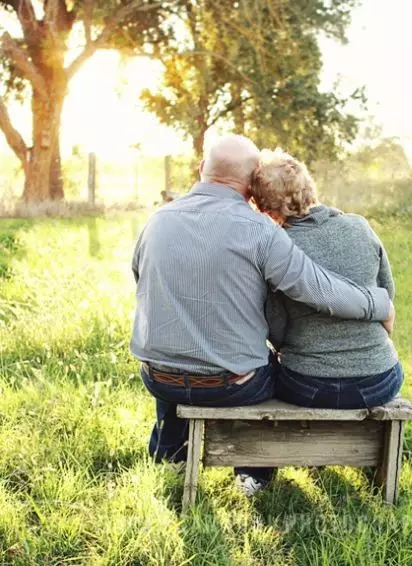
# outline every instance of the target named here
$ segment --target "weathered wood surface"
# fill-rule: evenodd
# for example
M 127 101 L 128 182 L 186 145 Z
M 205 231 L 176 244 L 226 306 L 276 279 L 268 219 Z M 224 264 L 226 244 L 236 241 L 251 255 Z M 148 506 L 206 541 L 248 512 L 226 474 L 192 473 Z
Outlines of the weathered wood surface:
M 195 503 L 198 481 L 200 459 L 203 436 L 204 422 L 201 420 L 191 420 L 189 426 L 188 455 L 186 465 L 186 470 L 182 507 L 183 513 L 187 510 L 189 506 Z
M 405 424 L 401 421 L 384 422 L 383 452 L 381 455 L 381 460 L 378 467 L 375 478 L 375 484 L 383 488 L 383 498 L 386 503 L 391 504 L 395 504 L 398 496 L 398 491 L 402 462 L 402 454 L 404 430 Z
M 292 465 L 305 466 L 336 465 L 345 465 L 358 467 L 378 465 L 382 449 L 384 423 L 368 420 L 361 422 L 279 422 L 227 421 L 205 421 L 204 464 L 211 466 L 248 466 L 252 467 L 267 466 L 279 467 Z
M 366 419 L 381 420 L 412 420 L 412 402 L 399 397 L 384 406 L 371 409 L 342 410 L 307 408 L 284 403 L 275 399 L 256 405 L 241 407 L 220 408 L 212 407 L 203 407 L 179 405 L 177 411 L 178 416 L 183 418 L 198 419 L 239 420 L 252 420 L 287 421 L 296 420 L 319 421 L 362 421 Z
M 399 420 L 401 421 L 412 420 L 412 405 L 411 401 L 401 397 L 396 397 L 393 401 L 383 406 L 377 407 L 370 409 L 370 414 L 369 418 L 372 418 L 376 420 L 393 421 Z

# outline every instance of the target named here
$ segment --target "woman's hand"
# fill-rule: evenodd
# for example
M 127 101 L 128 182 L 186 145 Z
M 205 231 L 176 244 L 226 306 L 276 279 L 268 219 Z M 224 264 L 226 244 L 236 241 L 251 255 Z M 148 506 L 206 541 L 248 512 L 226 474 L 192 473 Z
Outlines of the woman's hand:
M 388 318 L 382 323 L 389 335 L 393 332 L 396 313 L 394 305 L 392 301 L 391 300 L 390 307 L 390 313 Z

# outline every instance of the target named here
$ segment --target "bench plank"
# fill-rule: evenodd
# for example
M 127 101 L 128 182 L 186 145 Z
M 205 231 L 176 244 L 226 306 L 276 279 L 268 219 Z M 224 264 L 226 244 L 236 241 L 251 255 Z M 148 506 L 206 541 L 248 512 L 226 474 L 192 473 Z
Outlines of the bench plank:
M 178 405 L 177 413 L 179 417 L 196 419 L 241 420 L 324 420 L 328 421 L 333 420 L 351 420 L 360 421 L 366 419 L 369 413 L 367 409 L 346 410 L 324 409 L 315 409 L 292 405 L 273 399 L 257 405 L 223 408 L 190 406 Z
M 252 467 L 269 466 L 280 467 L 292 465 L 299 466 L 343 465 L 359 467 L 378 465 L 383 441 L 384 423 L 368 420 L 361 422 L 281 422 L 225 421 L 205 421 L 204 463 L 208 466 L 248 466 Z
M 366 419 L 381 420 L 412 420 L 412 405 L 407 399 L 397 398 L 384 406 L 371 409 L 362 409 L 346 410 L 307 408 L 288 404 L 275 399 L 256 405 L 237 407 L 221 408 L 178 405 L 177 412 L 178 417 L 193 419 L 240 420 L 269 420 L 284 421 L 297 420 L 320 421 L 361 421 Z
M 412 420 L 412 403 L 408 400 L 404 398 L 399 396 L 386 405 L 377 407 L 370 409 L 370 414 L 369 418 L 372 418 L 376 420 L 392 421 L 397 420 L 404 421 L 408 420 Z

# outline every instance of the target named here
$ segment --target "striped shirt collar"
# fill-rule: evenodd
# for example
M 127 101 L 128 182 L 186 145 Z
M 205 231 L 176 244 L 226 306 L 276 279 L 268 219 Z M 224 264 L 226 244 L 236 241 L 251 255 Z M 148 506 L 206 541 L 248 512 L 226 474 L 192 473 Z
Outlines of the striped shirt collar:
M 246 204 L 245 198 L 238 192 L 234 189 L 229 186 L 221 184 L 214 183 L 198 182 L 193 186 L 191 190 L 191 194 L 195 194 L 200 195 L 209 196 L 221 199 L 233 199 L 242 201 Z

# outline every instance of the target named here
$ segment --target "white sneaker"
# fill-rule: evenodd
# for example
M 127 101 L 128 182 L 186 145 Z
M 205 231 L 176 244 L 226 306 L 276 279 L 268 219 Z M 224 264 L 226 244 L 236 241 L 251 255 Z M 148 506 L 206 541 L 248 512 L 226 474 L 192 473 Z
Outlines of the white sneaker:
M 236 476 L 235 483 L 236 487 L 247 497 L 252 497 L 258 492 L 262 490 L 267 484 L 267 482 L 262 482 L 251 476 L 247 474 L 240 474 Z

